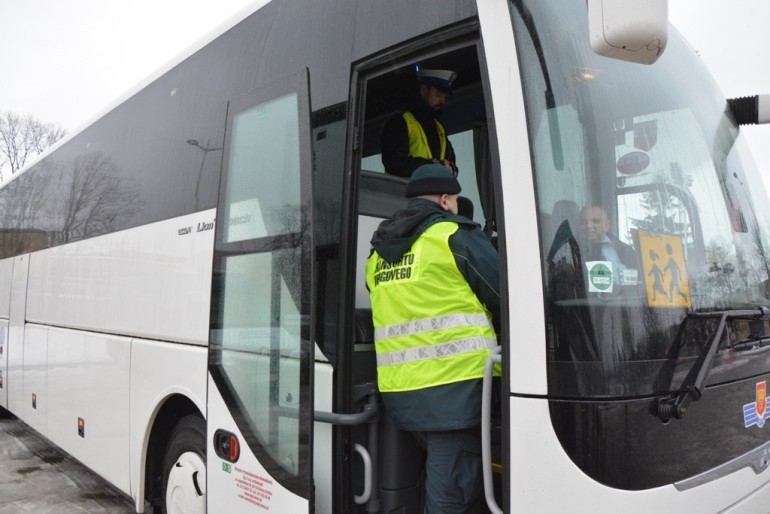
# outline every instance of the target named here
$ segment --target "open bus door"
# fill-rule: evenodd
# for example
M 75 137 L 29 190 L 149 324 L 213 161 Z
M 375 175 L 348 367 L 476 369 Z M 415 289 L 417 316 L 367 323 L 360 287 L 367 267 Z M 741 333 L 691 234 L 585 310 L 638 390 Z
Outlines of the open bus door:
M 253 511 L 255 507 L 274 512 L 310 512 L 312 504 L 313 325 L 311 319 L 313 245 L 311 188 L 312 162 L 308 73 L 304 71 L 261 87 L 229 103 L 218 209 L 213 272 L 208 394 L 207 475 L 209 512 Z

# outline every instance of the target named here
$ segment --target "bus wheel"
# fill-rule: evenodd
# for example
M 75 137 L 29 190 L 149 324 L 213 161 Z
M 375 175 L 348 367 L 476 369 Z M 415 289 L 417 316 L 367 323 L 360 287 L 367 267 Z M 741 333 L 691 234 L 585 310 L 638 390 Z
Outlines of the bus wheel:
M 162 512 L 171 514 L 182 513 L 206 513 L 206 461 L 205 457 L 206 425 L 204 420 L 198 415 L 188 415 L 181 419 L 173 429 L 163 462 L 162 489 L 163 507 Z

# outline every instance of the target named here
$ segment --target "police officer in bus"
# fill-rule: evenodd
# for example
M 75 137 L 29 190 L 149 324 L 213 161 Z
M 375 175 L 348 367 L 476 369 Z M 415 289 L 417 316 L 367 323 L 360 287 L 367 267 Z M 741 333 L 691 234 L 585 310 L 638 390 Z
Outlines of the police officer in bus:
M 423 164 L 436 163 L 443 165 L 456 176 L 457 170 L 454 151 L 442 123 L 437 119 L 451 93 L 452 84 L 456 77 L 456 73 L 449 70 L 419 70 L 417 74 L 419 89 L 417 97 L 402 111 L 390 117 L 382 129 L 381 140 L 382 160 L 386 173 L 402 177 L 409 178 L 416 169 Z
M 410 432 L 418 444 L 426 450 L 426 513 L 465 513 L 482 502 L 482 476 L 480 435 L 481 395 L 483 370 L 489 353 L 497 344 L 495 327 L 499 318 L 499 273 L 497 252 L 477 224 L 457 213 L 457 199 L 462 187 L 445 166 L 435 163 L 418 167 L 406 187 L 408 206 L 380 224 L 372 238 L 372 252 L 367 263 L 366 280 L 370 294 L 375 332 L 378 384 L 386 409 L 398 428 Z

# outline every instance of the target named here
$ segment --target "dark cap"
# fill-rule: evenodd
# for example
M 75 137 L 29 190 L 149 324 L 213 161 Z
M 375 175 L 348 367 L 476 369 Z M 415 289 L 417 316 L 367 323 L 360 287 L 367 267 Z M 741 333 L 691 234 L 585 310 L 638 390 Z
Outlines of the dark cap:
M 439 194 L 459 194 L 461 191 L 461 187 L 458 181 L 448 169 L 440 164 L 433 163 L 423 165 L 417 168 L 412 175 L 410 180 L 406 187 L 405 194 L 406 198 L 412 198 L 417 196 Z
M 426 70 L 417 71 L 418 80 L 421 84 L 432 85 L 446 92 L 450 93 L 452 88 L 452 84 L 458 74 L 450 70 Z

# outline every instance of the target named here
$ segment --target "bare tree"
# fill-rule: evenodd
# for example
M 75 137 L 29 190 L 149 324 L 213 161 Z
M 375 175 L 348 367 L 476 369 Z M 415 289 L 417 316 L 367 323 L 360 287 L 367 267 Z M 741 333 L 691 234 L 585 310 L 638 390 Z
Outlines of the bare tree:
M 44 217 L 46 195 L 44 193 L 48 184 L 46 174 L 25 174 L 8 184 L 2 191 L 0 198 L 0 258 L 5 258 L 24 253 L 38 250 L 48 246 L 48 233 L 41 221 Z
M 22 115 L 7 111 L 0 114 L 0 181 L 4 181 L 7 176 L 14 174 L 24 167 L 28 160 L 40 154 L 63 137 L 67 132 L 58 124 L 41 122 L 31 115 Z
M 97 152 L 76 157 L 69 171 L 50 176 L 56 181 L 51 184 L 59 189 L 57 196 L 61 201 L 60 205 L 51 207 L 56 226 L 55 243 L 60 244 L 85 238 L 119 229 L 138 213 L 141 207 L 140 195 L 136 186 L 131 180 L 118 178 L 116 167 L 109 158 Z

